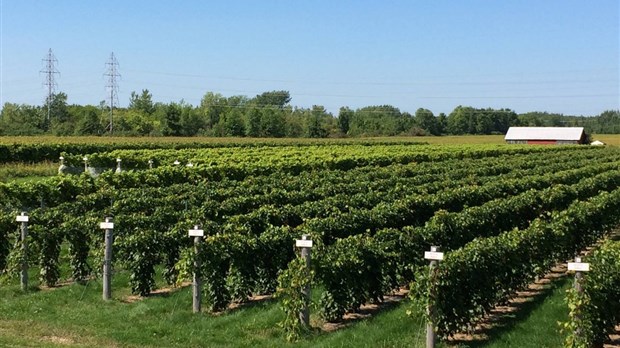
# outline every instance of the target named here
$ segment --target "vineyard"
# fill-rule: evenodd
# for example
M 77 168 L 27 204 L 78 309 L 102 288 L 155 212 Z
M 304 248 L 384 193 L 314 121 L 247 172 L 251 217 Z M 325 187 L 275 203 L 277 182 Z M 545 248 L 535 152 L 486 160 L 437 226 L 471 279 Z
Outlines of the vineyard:
M 312 323 L 341 322 L 347 314 L 357 312 L 368 303 L 382 303 L 389 294 L 408 288 L 414 313 L 423 313 L 428 304 L 433 310 L 417 317 L 433 322 L 436 333 L 444 340 L 475 327 L 495 305 L 501 304 L 556 265 L 566 261 L 620 224 L 620 149 L 612 147 L 536 147 L 493 145 L 430 145 L 407 142 L 327 142 L 218 144 L 180 143 L 110 145 L 96 144 L 0 146 L 0 161 L 35 162 L 63 157 L 67 166 L 99 168 L 101 174 L 59 175 L 38 181 L 0 184 L 0 287 L 15 287 L 24 261 L 43 287 L 85 286 L 100 279 L 104 256 L 104 234 L 98 225 L 108 216 L 114 221 L 113 271 L 136 296 L 150 300 L 159 288 L 182 287 L 196 273 L 201 279 L 207 316 L 227 317 L 232 307 L 274 294 L 279 307 L 282 336 L 304 343 L 312 333 L 297 317 L 305 303 L 304 286 L 312 285 Z M 602 342 L 620 317 L 617 306 L 599 317 L 588 313 L 590 342 Z M 311 265 L 301 262 L 294 242 L 305 234 L 313 241 Z M 446 255 L 435 273 L 429 274 L 424 252 L 437 245 Z M 609 243 L 591 258 L 606 265 L 605 258 L 618 260 L 618 244 Z M 21 248 L 19 224 L 15 220 L 20 211 L 28 214 L 28 249 Z M 197 250 L 187 232 L 196 225 L 205 231 Z M 586 296 L 593 301 L 587 313 L 609 300 L 586 291 Z M 607 281 L 608 292 L 618 297 L 618 281 Z M 566 338 L 566 346 L 577 346 L 578 339 Z M 603 272 L 591 279 L 609 279 Z M 0 314 L 0 318 L 11 319 L 9 314 Z M 190 313 L 190 307 L 176 310 Z

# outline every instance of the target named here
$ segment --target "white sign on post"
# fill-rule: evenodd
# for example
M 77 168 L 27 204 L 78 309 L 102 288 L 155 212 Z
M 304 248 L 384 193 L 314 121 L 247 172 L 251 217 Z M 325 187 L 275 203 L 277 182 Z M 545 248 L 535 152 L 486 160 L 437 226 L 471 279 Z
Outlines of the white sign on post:
M 300 240 L 296 240 L 296 247 L 304 248 L 312 248 L 313 246 L 313 241 L 311 240 L 304 239 Z
M 203 237 L 204 235 L 204 230 L 200 229 L 190 229 L 189 232 L 189 236 L 192 237 Z
M 16 221 L 19 222 L 27 222 L 29 221 L 29 217 L 26 215 L 19 215 L 16 217 Z
M 101 223 L 100 224 L 100 228 L 103 229 L 114 229 L 114 223 L 110 222 L 103 222 Z
M 430 260 L 435 260 L 439 261 L 443 260 L 444 256 L 444 253 L 442 252 L 426 251 L 424 254 L 424 258 Z
M 568 270 L 573 271 L 586 272 L 590 271 L 590 267 L 589 263 L 575 262 L 569 262 L 568 265 Z

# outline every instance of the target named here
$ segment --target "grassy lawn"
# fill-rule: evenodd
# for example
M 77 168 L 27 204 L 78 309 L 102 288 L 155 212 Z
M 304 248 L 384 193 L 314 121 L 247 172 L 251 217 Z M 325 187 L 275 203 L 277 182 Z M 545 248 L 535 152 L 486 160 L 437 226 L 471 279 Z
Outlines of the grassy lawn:
M 57 175 L 59 164 L 47 161 L 45 162 L 31 164 L 23 163 L 5 163 L 0 165 L 0 182 L 21 182 L 37 180 L 46 177 Z
M 130 292 L 127 286 L 127 276 L 121 273 L 115 277 L 113 287 L 113 300 L 105 303 L 101 298 L 102 287 L 100 281 L 91 281 L 85 286 L 74 284 L 51 289 L 33 289 L 25 295 L 16 284 L 0 286 L 0 346 L 29 347 L 56 347 L 69 345 L 79 347 L 242 347 L 246 346 L 261 347 L 424 347 L 425 324 L 420 315 L 407 316 L 406 311 L 411 308 L 406 301 L 389 310 L 382 311 L 371 318 L 352 323 L 349 327 L 328 333 L 317 329 L 295 344 L 288 343 L 278 323 L 283 315 L 276 300 L 252 303 L 216 316 L 205 312 L 195 316 L 191 312 L 191 287 L 183 288 L 163 296 L 155 296 L 130 302 Z M 557 322 L 566 320 L 567 310 L 564 300 L 565 290 L 571 285 L 570 278 L 557 283 L 546 298 L 542 297 L 529 303 L 489 332 L 486 340 L 456 344 L 441 343 L 439 347 L 561 347 L 562 340 Z M 311 320 L 316 323 L 318 317 Z
M 522 305 L 519 311 L 505 316 L 498 325 L 494 327 L 487 332 L 488 339 L 453 345 L 460 348 L 509 348 L 513 347 L 532 348 L 562 348 L 563 339 L 558 322 L 566 321 L 568 317 L 568 308 L 565 299 L 566 290 L 572 285 L 572 277 L 567 277 L 556 282 L 546 294 Z
M 422 346 L 424 337 L 424 324 L 421 319 L 412 319 L 405 314 L 409 306 L 405 303 L 395 308 L 332 333 L 324 333 L 317 329 L 299 342 L 292 344 L 287 342 L 278 322 L 282 320 L 283 315 L 277 302 L 273 300 L 253 303 L 218 315 L 203 313 L 196 315 L 191 314 L 191 288 L 183 288 L 164 296 L 155 296 L 135 301 L 128 301 L 130 293 L 126 285 L 128 280 L 126 275 L 118 274 L 113 283 L 113 300 L 105 303 L 101 298 L 102 287 L 100 281 L 92 281 L 84 286 L 75 284 L 51 289 L 33 287 L 30 293 L 22 293 L 17 283 L 0 287 L 0 346 L 37 347 L 75 346 L 80 347 L 193 347 L 214 346 L 231 347 L 242 346 L 265 347 L 285 346 L 306 347 L 401 347 Z

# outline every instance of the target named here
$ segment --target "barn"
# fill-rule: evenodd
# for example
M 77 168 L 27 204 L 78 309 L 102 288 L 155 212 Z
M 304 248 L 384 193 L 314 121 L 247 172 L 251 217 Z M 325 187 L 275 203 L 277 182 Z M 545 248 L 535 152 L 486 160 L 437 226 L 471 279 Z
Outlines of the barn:
M 587 138 L 583 127 L 510 127 L 505 136 L 505 141 L 509 144 L 535 144 L 550 145 L 573 144 L 583 144 Z

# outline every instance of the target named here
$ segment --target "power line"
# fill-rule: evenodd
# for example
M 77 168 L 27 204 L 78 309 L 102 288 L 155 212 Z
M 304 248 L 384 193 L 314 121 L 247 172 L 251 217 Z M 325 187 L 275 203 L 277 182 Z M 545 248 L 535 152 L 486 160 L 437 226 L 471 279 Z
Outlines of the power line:
M 338 81 L 316 80 L 298 80 L 248 78 L 244 77 L 224 76 L 179 73 L 138 70 L 133 69 L 128 71 L 148 74 L 194 78 L 205 78 L 219 80 L 262 82 L 289 83 L 322 84 L 331 85 L 359 85 L 382 86 L 416 86 L 439 85 L 486 85 L 523 84 L 527 85 L 532 84 L 576 83 L 587 83 L 616 82 L 616 80 L 607 78 L 598 80 L 590 78 L 586 79 L 547 79 L 523 80 L 522 78 L 515 80 L 466 81 L 418 81 L 414 82 L 410 81 Z M 511 76 L 508 74 L 499 74 L 496 76 Z M 495 76 L 490 74 L 485 75 L 483 74 L 479 76 Z M 454 78 L 454 76 L 446 76 L 446 78 Z
M 121 76 L 118 72 L 118 68 L 119 64 L 113 52 L 112 52 L 108 61 L 106 64 L 107 72 L 103 75 L 108 77 L 106 88 L 108 89 L 109 97 L 110 112 L 109 117 L 109 123 L 108 127 L 109 129 L 110 135 L 113 134 L 113 113 L 114 105 L 118 105 L 118 87 L 117 78 Z
M 56 67 L 56 65 L 58 62 L 53 53 L 51 48 L 50 48 L 46 57 L 42 59 L 43 65 L 43 70 L 40 71 L 40 73 L 44 74 L 44 80 L 43 84 L 47 89 L 47 95 L 46 99 L 47 109 L 47 120 L 49 123 L 51 110 L 51 105 L 57 84 L 55 80 L 55 76 L 60 74 Z

